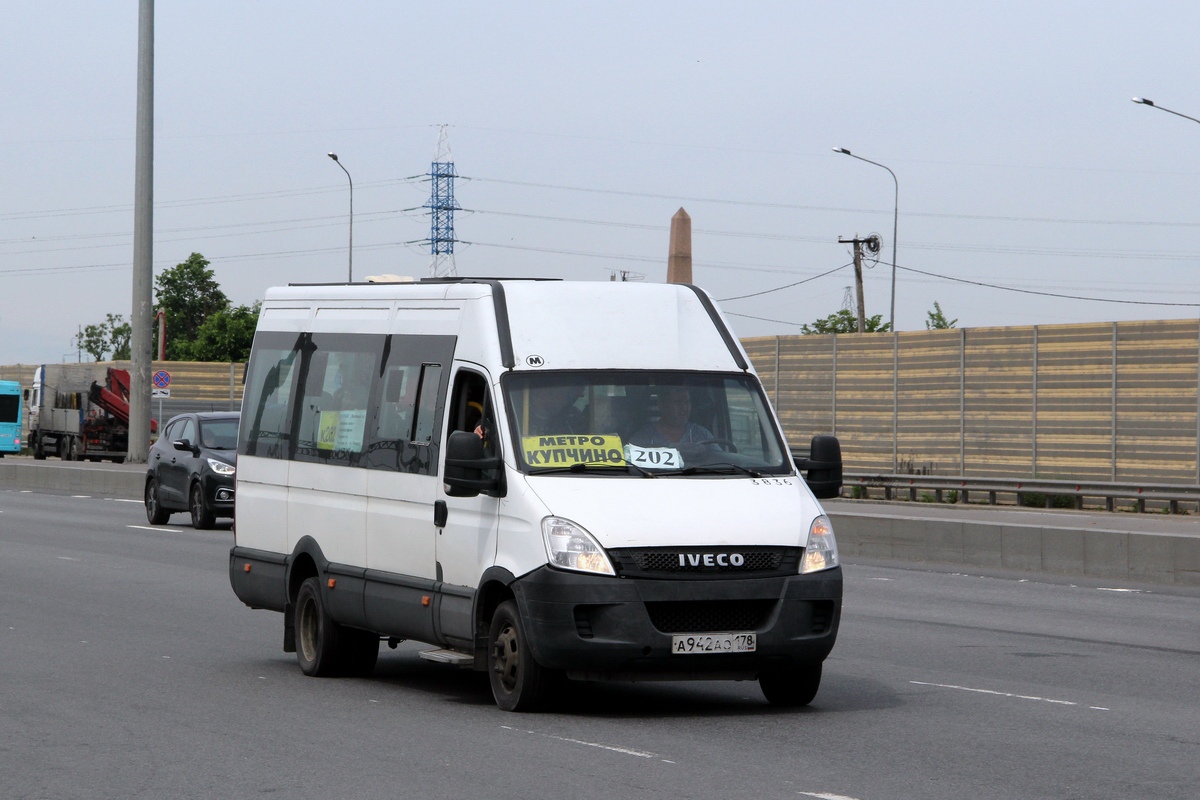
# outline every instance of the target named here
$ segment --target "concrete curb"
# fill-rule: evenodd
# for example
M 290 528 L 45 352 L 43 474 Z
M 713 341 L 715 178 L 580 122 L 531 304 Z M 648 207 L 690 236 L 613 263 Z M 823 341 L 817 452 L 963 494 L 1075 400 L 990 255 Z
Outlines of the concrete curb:
M 1015 524 L 1008 521 L 971 521 L 829 511 L 842 557 L 851 560 L 856 557 L 1123 580 L 1135 582 L 1194 587 L 1200 586 L 1200 537 L 1179 534 Z
M 144 465 L 79 465 L 6 458 L 0 461 L 0 488 L 10 490 L 24 490 L 128 499 L 142 499 L 146 472 Z

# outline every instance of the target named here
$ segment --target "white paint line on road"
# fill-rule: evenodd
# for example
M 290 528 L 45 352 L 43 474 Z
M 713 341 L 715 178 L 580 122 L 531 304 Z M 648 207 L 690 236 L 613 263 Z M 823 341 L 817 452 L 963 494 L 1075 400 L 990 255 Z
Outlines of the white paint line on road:
M 129 528 L 152 531 L 171 532 L 180 533 L 184 531 L 180 529 L 172 529 L 161 527 L 155 527 L 136 525 L 128 525 L 125 527 Z
M 1042 697 L 1017 694 L 984 689 L 917 681 L 910 681 L 911 684 L 941 688 L 1005 697 L 1037 701 L 1060 705 L 1073 706 L 1079 705 L 1075 702 Z
M 799 795 L 813 797 L 822 800 L 858 800 L 855 798 L 836 794 L 828 793 L 798 792 Z
M 90 499 L 91 497 L 92 496 L 84 495 L 73 495 L 72 498 L 77 499 Z
M 118 498 L 109 498 L 113 502 L 118 502 L 133 503 L 141 505 L 145 501 L 141 500 L 126 499 Z
M 562 742 L 597 748 L 622 754 L 643 758 L 653 758 L 658 757 L 655 753 L 617 746 L 585 741 L 528 730 L 524 730 L 502 725 L 502 729 L 540 736 Z
M 1125 588 L 1111 588 L 1097 587 L 1096 591 L 1101 591 L 1119 593 L 1150 593 L 1145 590 Z
M 55 557 L 59 560 L 74 561 L 79 561 L 80 559 L 72 557 L 60 556 Z

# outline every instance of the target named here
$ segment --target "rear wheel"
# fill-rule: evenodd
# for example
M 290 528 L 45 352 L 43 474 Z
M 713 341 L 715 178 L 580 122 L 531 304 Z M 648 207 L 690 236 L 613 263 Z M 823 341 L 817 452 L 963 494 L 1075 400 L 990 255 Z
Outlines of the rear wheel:
M 783 707 L 797 707 L 809 705 L 815 697 L 820 685 L 823 664 L 817 663 L 789 669 L 765 671 L 759 675 L 760 688 L 768 701 L 773 705 Z
M 297 659 L 302 670 L 308 676 L 325 677 L 337 674 L 339 642 L 339 627 L 331 618 L 322 600 L 319 579 L 312 576 L 303 582 L 297 596 L 295 614 L 295 634 Z
M 488 664 L 491 686 L 496 703 L 503 711 L 533 711 L 544 703 L 553 675 L 538 664 L 533 657 L 515 601 L 507 600 L 498 606 L 491 621 L 488 643 Z
M 75 446 L 75 441 L 73 436 L 64 436 L 59 438 L 57 445 L 57 455 L 64 461 L 70 461 L 74 460 Z
M 147 518 L 151 525 L 159 525 L 167 523 L 171 513 L 162 508 L 159 498 L 159 487 L 156 479 L 150 478 L 146 484 L 144 498 Z
M 40 436 L 34 436 L 32 447 L 33 451 L 33 456 L 35 460 L 43 460 L 47 457 Z
M 189 496 L 189 509 L 194 529 L 211 529 L 215 522 L 215 515 L 205 500 L 202 485 L 197 480 L 192 486 Z

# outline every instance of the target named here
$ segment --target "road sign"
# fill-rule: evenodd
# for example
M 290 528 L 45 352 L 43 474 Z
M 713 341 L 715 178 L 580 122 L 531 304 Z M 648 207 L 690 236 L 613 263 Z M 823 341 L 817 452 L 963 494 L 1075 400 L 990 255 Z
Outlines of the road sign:
M 155 372 L 152 379 L 154 386 L 163 389 L 169 386 L 171 382 L 171 377 L 170 373 L 164 370 L 160 370 Z
M 160 388 L 152 387 L 152 399 L 170 398 L 171 394 L 171 390 L 168 388 Z

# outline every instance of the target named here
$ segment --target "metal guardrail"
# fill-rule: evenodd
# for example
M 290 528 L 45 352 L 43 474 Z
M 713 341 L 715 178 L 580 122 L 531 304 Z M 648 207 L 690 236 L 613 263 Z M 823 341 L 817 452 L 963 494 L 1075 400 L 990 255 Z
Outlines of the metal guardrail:
M 1132 500 L 1132 506 L 1139 512 L 1145 512 L 1147 500 L 1173 514 L 1180 513 L 1180 503 L 1196 504 L 1200 511 L 1200 484 L 1176 484 L 1080 481 L 896 474 L 845 473 L 842 497 L 870 498 L 872 490 L 882 490 L 883 499 L 899 499 L 918 500 L 918 491 L 924 494 L 933 493 L 931 499 L 937 502 L 969 503 L 972 494 L 986 494 L 989 505 L 1011 496 L 1016 505 L 1039 505 L 1036 501 L 1039 497 L 1046 508 L 1063 507 L 1063 502 L 1055 498 L 1069 498 L 1074 509 L 1084 509 L 1085 499 L 1103 500 L 1105 510 L 1116 510 L 1118 500 Z

